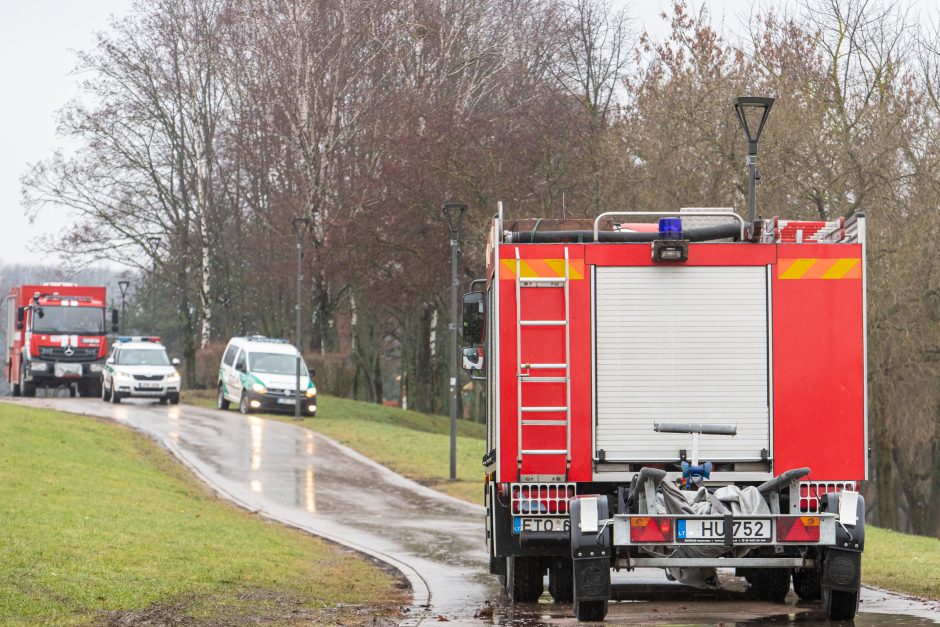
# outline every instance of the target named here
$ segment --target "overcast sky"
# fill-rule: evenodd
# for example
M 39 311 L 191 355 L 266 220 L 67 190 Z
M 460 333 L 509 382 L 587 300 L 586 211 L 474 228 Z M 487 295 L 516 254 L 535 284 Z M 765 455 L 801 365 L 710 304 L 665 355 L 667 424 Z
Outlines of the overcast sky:
M 89 48 L 94 40 L 94 33 L 107 27 L 111 15 L 123 17 L 131 10 L 132 0 L 1 0 L 3 18 L 0 22 L 0 83 L 3 87 L 3 96 L 0 100 L 0 217 L 1 229 L 0 263 L 54 263 L 58 261 L 41 252 L 41 243 L 50 241 L 69 226 L 69 216 L 64 210 L 48 209 L 41 213 L 33 225 L 28 222 L 21 203 L 20 180 L 28 164 L 48 157 L 63 142 L 55 136 L 56 111 L 69 100 L 78 96 L 75 76 L 70 75 L 75 63 L 75 51 Z M 658 17 L 663 9 L 671 6 L 671 0 L 622 0 L 636 20 L 636 30 L 646 30 L 657 37 L 665 33 L 667 25 Z M 753 0 L 707 0 L 714 25 L 723 25 L 727 31 L 738 32 L 754 4 Z M 702 0 L 694 0 L 694 6 L 701 6 Z

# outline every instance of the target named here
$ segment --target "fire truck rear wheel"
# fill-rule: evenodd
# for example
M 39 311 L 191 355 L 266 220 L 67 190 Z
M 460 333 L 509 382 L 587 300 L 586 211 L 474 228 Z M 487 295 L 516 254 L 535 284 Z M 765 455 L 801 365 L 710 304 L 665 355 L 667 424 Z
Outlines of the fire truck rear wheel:
M 783 603 L 790 587 L 790 569 L 771 568 L 769 569 L 754 569 L 748 580 L 752 587 L 753 593 L 760 599 L 764 601 Z
M 821 580 L 821 571 L 817 569 L 794 569 L 792 574 L 793 586 L 795 592 L 801 600 L 812 601 L 820 600 L 822 591 Z
M 830 620 L 834 620 L 841 621 L 854 619 L 857 611 L 860 596 L 858 590 L 854 591 L 834 590 L 824 588 L 822 592 L 822 603 L 823 609 Z
M 573 565 L 571 559 L 559 558 L 553 562 L 549 568 L 549 592 L 556 603 L 571 603 L 573 599 Z
M 599 622 L 604 620 L 608 610 L 608 601 L 596 601 L 583 601 L 574 603 L 574 612 L 576 617 L 579 622 Z
M 539 562 L 539 558 L 514 556 L 509 556 L 507 560 L 506 591 L 511 601 L 515 603 L 535 603 L 543 593 L 543 576 L 544 570 Z
M 28 381 L 25 380 L 25 376 L 20 379 L 23 381 L 21 389 L 22 395 L 24 397 L 36 397 L 36 386 L 34 382 Z

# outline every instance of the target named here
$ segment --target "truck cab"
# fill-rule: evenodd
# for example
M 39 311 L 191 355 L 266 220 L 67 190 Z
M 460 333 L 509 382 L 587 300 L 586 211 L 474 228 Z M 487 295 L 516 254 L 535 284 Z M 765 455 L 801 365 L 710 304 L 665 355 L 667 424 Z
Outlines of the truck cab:
M 65 387 L 82 396 L 95 396 L 100 394 L 100 380 L 107 352 L 107 340 L 106 291 L 104 287 L 90 287 L 64 283 L 44 283 L 46 284 L 14 286 L 7 298 L 7 348 L 6 373 L 14 396 L 35 396 L 37 389 Z

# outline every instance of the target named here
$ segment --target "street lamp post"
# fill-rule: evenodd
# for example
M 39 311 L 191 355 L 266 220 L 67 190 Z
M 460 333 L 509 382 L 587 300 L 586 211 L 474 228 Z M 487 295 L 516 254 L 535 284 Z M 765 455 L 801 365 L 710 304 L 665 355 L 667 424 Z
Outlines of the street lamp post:
M 125 299 L 130 283 L 128 280 L 120 280 L 118 283 L 120 291 L 121 301 L 121 310 L 120 329 L 121 335 L 125 335 Z
M 748 168 L 748 221 L 752 225 L 757 218 L 756 203 L 756 184 L 760 177 L 757 164 L 758 143 L 771 108 L 774 102 L 774 98 L 766 97 L 737 97 L 732 100 L 734 108 L 743 130 L 748 143 L 748 154 L 746 163 Z
M 458 268 L 460 224 L 467 208 L 467 204 L 449 202 L 443 206 L 442 211 L 447 221 L 450 231 L 451 261 L 451 317 L 449 327 L 451 338 L 450 348 L 451 366 L 449 385 L 450 397 L 450 480 L 456 480 L 456 448 L 458 377 L 457 331 L 458 303 L 458 289 L 459 285 Z
M 151 248 L 152 265 L 151 278 L 150 276 L 151 284 L 150 288 L 151 294 L 151 325 L 152 332 L 156 332 L 156 272 L 157 248 L 161 242 L 160 237 L 152 236 L 147 238 Z
M 302 397 L 300 385 L 301 375 L 302 345 L 301 341 L 302 327 L 302 243 L 309 225 L 309 218 L 303 217 L 297 217 L 292 220 L 292 225 L 296 238 L 296 302 L 295 306 L 296 318 L 296 347 L 298 352 L 296 360 L 296 374 L 295 419 L 301 419 L 301 409 Z

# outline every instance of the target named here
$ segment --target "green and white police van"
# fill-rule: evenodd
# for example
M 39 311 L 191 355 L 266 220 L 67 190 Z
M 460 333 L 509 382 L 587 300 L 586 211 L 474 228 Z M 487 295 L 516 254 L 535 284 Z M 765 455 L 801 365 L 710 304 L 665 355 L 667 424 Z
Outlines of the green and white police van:
M 255 335 L 233 338 L 229 341 L 220 365 L 218 385 L 218 409 L 227 409 L 234 402 L 245 415 L 256 411 L 293 413 L 295 409 L 297 384 L 296 375 L 298 352 L 287 340 Z M 303 415 L 316 416 L 316 389 L 311 375 L 301 357 L 300 368 L 301 407 Z

